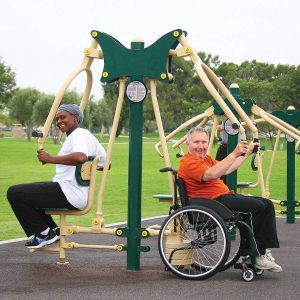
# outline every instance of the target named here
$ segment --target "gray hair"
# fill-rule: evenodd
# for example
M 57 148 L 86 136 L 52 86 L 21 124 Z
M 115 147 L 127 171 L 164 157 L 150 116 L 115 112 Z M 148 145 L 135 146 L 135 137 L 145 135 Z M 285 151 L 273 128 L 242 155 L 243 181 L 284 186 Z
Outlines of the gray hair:
M 204 132 L 207 136 L 209 139 L 209 134 L 207 130 L 205 128 L 198 126 L 190 128 L 187 134 L 187 141 L 190 141 L 191 138 L 190 137 L 192 133 L 197 132 Z
M 83 117 L 83 113 L 78 105 L 74 104 L 63 104 L 59 106 L 58 111 L 62 111 L 60 110 L 66 111 L 73 115 L 77 115 L 78 117 L 78 124 L 81 125 L 83 121 L 84 115 Z

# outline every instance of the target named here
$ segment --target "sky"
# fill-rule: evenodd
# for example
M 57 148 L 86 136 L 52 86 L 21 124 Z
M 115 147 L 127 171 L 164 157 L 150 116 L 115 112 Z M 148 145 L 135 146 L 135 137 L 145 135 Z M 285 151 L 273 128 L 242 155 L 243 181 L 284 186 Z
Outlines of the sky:
M 94 30 L 102 31 L 116 38 L 125 46 L 130 48 L 130 43 L 134 38 L 139 37 L 143 39 L 146 47 L 150 45 L 163 35 L 175 29 L 182 29 L 188 32 L 187 40 L 196 51 L 204 51 L 219 56 L 221 62 L 233 62 L 238 64 L 246 60 L 255 60 L 267 63 L 300 65 L 300 31 L 299 20 L 300 2 L 295 0 L 173 0 L 67 0 L 0 0 L 0 58 L 16 72 L 17 86 L 23 88 L 29 87 L 36 88 L 42 92 L 56 94 L 68 75 L 81 64 L 83 57 L 83 50 L 89 46 L 92 39 L 90 32 Z M 93 84 L 92 93 L 97 98 L 101 98 L 101 90 L 100 79 L 103 67 L 103 60 L 96 59 L 91 67 L 93 74 Z M 70 89 L 75 89 L 79 92 L 84 92 L 86 77 L 82 72 L 70 85 Z

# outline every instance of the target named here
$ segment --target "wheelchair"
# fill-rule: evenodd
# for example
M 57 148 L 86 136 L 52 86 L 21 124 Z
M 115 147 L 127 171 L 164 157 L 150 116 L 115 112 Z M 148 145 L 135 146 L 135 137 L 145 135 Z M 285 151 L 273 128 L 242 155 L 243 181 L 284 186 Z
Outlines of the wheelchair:
M 220 271 L 224 271 L 232 267 L 242 270 L 242 279 L 248 282 L 253 280 L 256 275 L 261 275 L 263 271 L 254 267 L 256 253 L 255 248 L 253 232 L 246 219 L 237 213 L 230 210 L 219 202 L 203 198 L 196 198 L 189 201 L 187 191 L 183 179 L 177 177 L 177 172 L 171 168 L 161 168 L 160 172 L 172 172 L 174 179 L 174 200 L 180 198 L 181 205 L 174 203 L 170 210 L 170 214 L 164 221 L 160 229 L 158 241 L 158 247 L 161 258 L 165 266 L 165 270 L 168 270 L 180 278 L 191 280 L 203 280 L 208 278 Z

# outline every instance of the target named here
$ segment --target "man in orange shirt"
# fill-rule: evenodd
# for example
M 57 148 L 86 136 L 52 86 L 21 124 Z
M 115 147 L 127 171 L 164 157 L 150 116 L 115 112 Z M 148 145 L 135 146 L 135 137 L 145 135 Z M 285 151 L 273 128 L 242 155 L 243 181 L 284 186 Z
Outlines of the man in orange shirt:
M 260 197 L 248 196 L 236 194 L 227 187 L 219 177 L 229 174 L 239 168 L 252 152 L 254 147 L 259 143 L 253 143 L 248 146 L 247 141 L 241 141 L 232 152 L 225 158 L 220 163 L 207 154 L 209 136 L 206 130 L 200 127 L 194 127 L 189 130 L 186 143 L 188 148 L 188 153 L 185 154 L 181 160 L 178 172 L 178 177 L 182 178 L 185 182 L 189 198 L 210 198 L 221 203 L 230 209 L 242 213 L 250 213 L 250 224 L 252 227 L 256 244 L 256 250 L 257 254 L 255 266 L 259 269 L 264 269 L 273 272 L 281 272 L 282 268 L 275 261 L 268 248 L 279 248 L 279 243 L 277 235 L 276 226 L 275 213 L 273 203 L 268 199 Z

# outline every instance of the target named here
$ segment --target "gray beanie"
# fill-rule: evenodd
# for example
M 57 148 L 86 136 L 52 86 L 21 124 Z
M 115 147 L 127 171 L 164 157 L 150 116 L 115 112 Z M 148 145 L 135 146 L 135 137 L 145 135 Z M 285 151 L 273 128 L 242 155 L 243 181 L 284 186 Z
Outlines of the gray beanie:
M 83 113 L 78 105 L 74 104 L 63 104 L 59 106 L 58 111 L 59 111 L 63 110 L 68 112 L 73 115 L 78 115 L 78 124 L 81 125 L 83 121 L 84 115 L 83 117 Z

